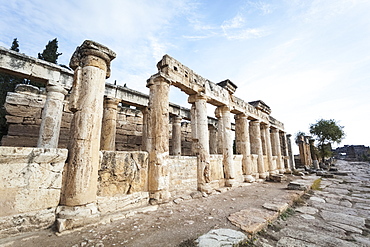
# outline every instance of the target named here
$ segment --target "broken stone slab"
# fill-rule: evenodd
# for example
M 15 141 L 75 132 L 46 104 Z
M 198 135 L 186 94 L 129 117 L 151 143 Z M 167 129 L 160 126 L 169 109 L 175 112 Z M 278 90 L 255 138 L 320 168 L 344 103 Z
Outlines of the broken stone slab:
M 325 171 L 319 171 L 315 174 L 318 176 L 320 176 L 326 178 L 334 178 L 334 174 L 333 173 L 329 173 Z
M 304 214 L 300 215 L 301 217 L 307 220 L 313 220 L 316 218 L 314 216 L 307 214 Z
M 313 207 L 303 206 L 304 207 L 299 207 L 295 208 L 295 211 L 305 214 L 311 214 L 309 215 L 316 214 L 318 211 L 319 210 Z
M 348 225 L 362 229 L 365 227 L 365 218 L 355 216 L 346 214 L 333 212 L 325 210 L 322 210 L 320 213 L 321 217 L 325 220 L 327 221 L 331 221 Z
M 318 247 L 321 245 L 318 245 L 306 242 L 307 241 L 299 240 L 294 238 L 288 237 L 282 237 L 277 243 L 276 247 L 284 247 L 288 246 L 295 247 Z
M 305 191 L 309 189 L 309 186 L 305 183 L 303 183 L 295 181 L 294 182 L 290 182 L 287 187 L 288 190 L 300 190 Z
M 271 181 L 278 182 L 287 181 L 287 176 L 283 174 L 271 174 L 269 178 L 270 178 Z
M 288 203 L 265 203 L 261 206 L 264 208 L 272 211 L 275 211 L 280 213 L 284 211 L 289 207 Z
M 309 199 L 309 200 L 318 202 L 322 203 L 326 203 L 325 199 L 319 197 L 311 196 Z
M 243 230 L 252 235 L 256 233 L 266 227 L 269 222 L 271 222 L 276 219 L 279 215 L 279 213 L 277 212 L 265 209 L 261 209 L 251 208 L 252 209 L 247 209 L 231 214 L 228 218 L 232 224 L 233 224 L 239 227 Z
M 327 223 L 342 229 L 346 231 L 346 232 L 357 233 L 362 234 L 362 230 L 356 227 L 345 224 L 340 223 L 332 221 L 331 221 Z
M 310 229 L 313 231 L 304 231 L 294 228 L 285 228 L 280 231 L 284 236 L 294 239 L 307 242 L 315 245 L 310 245 L 313 246 L 338 246 L 355 247 L 359 246 L 357 244 L 346 241 L 336 237 L 329 232 L 325 232 L 328 234 L 322 234 L 322 230 L 317 231 L 319 230 Z M 288 246 L 298 246 L 296 245 L 285 245 Z M 300 246 L 307 246 L 305 245 L 297 245 Z M 283 245 L 279 245 L 277 246 L 281 246 Z
M 230 229 L 214 229 L 203 235 L 198 238 L 195 242 L 196 242 L 198 247 L 209 247 L 234 246 L 238 244 L 247 238 L 247 237 L 244 233 Z

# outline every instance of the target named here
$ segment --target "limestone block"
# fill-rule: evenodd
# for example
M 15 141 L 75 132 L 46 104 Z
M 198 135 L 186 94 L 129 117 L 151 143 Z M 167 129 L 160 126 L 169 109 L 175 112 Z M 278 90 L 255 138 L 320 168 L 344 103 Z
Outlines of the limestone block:
M 13 123 L 18 124 L 23 123 L 24 117 L 20 116 L 18 116 L 6 115 L 5 118 L 6 116 L 6 120 L 8 124 Z
M 6 103 L 16 105 L 22 105 L 26 106 L 42 108 L 43 107 L 45 103 L 46 97 L 45 95 L 36 94 L 32 93 L 33 94 L 18 93 L 8 92 L 7 95 L 6 99 Z
M 8 135 L 11 136 L 18 136 L 33 137 L 37 137 L 38 139 L 39 131 L 39 126 L 35 125 L 30 125 L 14 124 L 10 124 L 8 130 Z
M 104 215 L 112 213 L 116 213 L 122 211 L 130 210 L 130 209 L 144 206 L 148 205 L 149 199 L 149 193 L 147 192 L 135 192 L 135 193 L 123 195 L 109 196 L 99 196 L 98 198 L 97 205 L 98 203 L 98 208 L 101 214 Z
M 35 118 L 41 118 L 41 112 L 42 108 L 29 106 L 23 105 L 15 105 L 7 103 L 5 103 L 4 106 L 8 114 L 15 116 L 20 116 L 29 117 L 31 116 Z
M 63 149 L 50 149 L 10 147 L 0 147 L 0 216 L 5 216 L 39 210 L 57 206 L 59 202 L 60 196 L 62 173 L 65 161 L 67 157 L 67 150 Z
M 148 154 L 145 152 L 123 152 L 101 151 L 102 155 L 99 173 L 98 196 L 111 196 L 127 194 L 135 192 L 147 191 Z

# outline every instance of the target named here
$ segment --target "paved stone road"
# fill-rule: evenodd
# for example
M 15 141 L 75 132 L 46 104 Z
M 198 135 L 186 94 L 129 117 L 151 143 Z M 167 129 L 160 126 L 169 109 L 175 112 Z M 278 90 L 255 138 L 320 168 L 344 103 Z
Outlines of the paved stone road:
M 294 210 L 293 215 L 289 216 L 286 214 L 282 216 L 288 216 L 285 220 L 280 219 L 264 231 L 259 234 L 254 244 L 258 246 L 268 247 L 273 246 L 281 246 L 298 247 L 307 246 L 311 247 L 318 246 L 333 246 L 337 247 L 344 246 L 370 246 L 370 163 L 348 162 L 338 160 L 336 165 L 343 175 L 337 175 L 333 178 L 322 178 L 320 190 L 313 190 L 306 195 L 304 200 Z

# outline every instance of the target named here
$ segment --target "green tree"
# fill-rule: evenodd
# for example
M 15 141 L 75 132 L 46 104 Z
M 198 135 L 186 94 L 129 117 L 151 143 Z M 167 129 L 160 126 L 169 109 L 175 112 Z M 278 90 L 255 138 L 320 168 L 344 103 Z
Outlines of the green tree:
M 39 52 L 38 54 L 38 58 L 56 64 L 57 62 L 58 57 L 63 54 L 57 52 L 58 48 L 58 43 L 57 38 L 53 39 L 55 40 L 49 41 L 44 50 L 41 54 Z
M 343 130 L 344 127 L 339 125 L 334 119 L 327 120 L 321 119 L 316 123 L 310 125 L 310 133 L 315 137 L 318 142 L 318 148 L 319 154 L 322 160 L 323 163 L 325 159 L 325 157 L 329 157 L 332 155 L 331 148 L 331 144 L 334 143 L 338 143 L 338 145 L 345 136 L 345 134 Z
M 10 49 L 14 51 L 19 52 L 20 51 L 19 48 L 19 44 L 17 38 L 14 38 L 12 45 Z

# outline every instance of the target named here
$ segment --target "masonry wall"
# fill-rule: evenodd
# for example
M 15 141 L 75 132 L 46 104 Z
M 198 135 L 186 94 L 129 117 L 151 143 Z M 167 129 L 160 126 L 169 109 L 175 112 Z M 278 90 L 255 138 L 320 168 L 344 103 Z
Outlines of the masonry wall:
M 45 102 L 46 96 L 45 90 L 29 85 L 19 85 L 14 92 L 9 92 L 6 99 L 4 106 L 7 112 L 6 118 L 8 125 L 8 134 L 1 139 L 1 146 L 36 147 L 38 139 L 42 113 Z M 142 145 L 143 115 L 140 110 L 119 105 L 117 115 L 116 151 L 142 151 Z M 64 102 L 62 120 L 58 148 L 67 148 L 69 137 L 70 124 L 72 119 L 72 112 L 69 111 L 68 100 L 68 95 Z M 191 146 L 191 126 L 189 122 L 181 122 L 182 136 L 182 154 L 187 156 L 192 155 Z M 170 138 L 172 128 L 170 125 Z
M 0 238 L 4 236 L 30 230 L 48 227 L 54 224 L 55 218 L 55 210 L 59 203 L 62 181 L 62 173 L 68 151 L 65 149 L 47 149 L 16 147 L 0 147 Z

